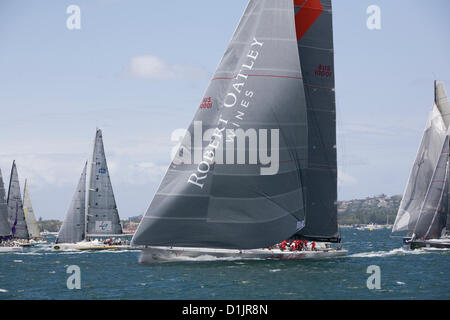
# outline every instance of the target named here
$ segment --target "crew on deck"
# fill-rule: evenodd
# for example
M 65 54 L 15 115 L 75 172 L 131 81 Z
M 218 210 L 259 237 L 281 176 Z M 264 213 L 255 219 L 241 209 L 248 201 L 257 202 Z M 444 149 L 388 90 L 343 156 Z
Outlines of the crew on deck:
M 278 249 L 282 251 L 316 251 L 316 245 L 314 241 L 313 242 L 309 242 L 306 240 L 285 240 L 280 243 L 276 245 L 268 247 L 267 249 Z

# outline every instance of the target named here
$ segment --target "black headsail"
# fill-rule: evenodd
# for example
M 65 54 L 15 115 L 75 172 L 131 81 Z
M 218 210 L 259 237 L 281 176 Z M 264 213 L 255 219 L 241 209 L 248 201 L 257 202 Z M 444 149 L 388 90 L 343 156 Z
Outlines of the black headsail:
M 306 100 L 308 127 L 308 156 L 307 165 L 303 171 L 306 208 L 306 226 L 296 234 L 294 238 L 336 242 L 340 241 L 337 220 L 337 166 L 336 143 L 336 115 L 334 69 L 334 55 L 331 0 L 295 0 L 295 19 L 299 53 Z
M 266 247 L 287 239 L 305 227 L 305 204 L 309 201 L 311 207 L 315 202 L 312 194 L 319 189 L 311 180 L 318 178 L 323 179 L 317 183 L 334 184 L 322 186 L 321 193 L 330 192 L 322 197 L 327 209 L 335 209 L 336 191 L 335 144 L 334 121 L 334 86 L 330 81 L 319 77 L 319 82 L 305 81 L 303 67 L 310 71 L 309 67 L 317 62 L 326 68 L 325 77 L 329 78 L 327 73 L 333 65 L 326 52 L 327 59 L 307 59 L 300 65 L 294 0 L 250 0 L 248 5 L 181 145 L 133 238 L 133 245 L 158 245 L 245 249 Z M 335 211 L 326 213 L 326 219 L 331 218 L 331 226 L 315 230 L 316 222 L 306 214 L 307 235 L 318 235 L 331 238 L 336 236 Z M 308 128 L 310 123 L 316 125 L 318 121 L 323 131 L 321 144 L 309 146 L 310 142 L 315 142 L 314 132 Z M 327 120 L 309 121 L 310 109 L 326 108 Z M 326 178 L 321 178 L 323 173 L 313 175 L 311 165 L 327 165 L 331 162 L 334 168 L 324 170 Z M 317 96 L 324 93 L 305 90 L 306 83 L 311 86 L 326 87 L 326 98 L 321 102 Z M 331 149 L 325 158 L 332 157 L 330 161 L 320 162 L 322 156 L 308 153 L 319 148 L 318 153 L 324 152 L 329 145 Z M 324 32 L 323 37 L 328 38 L 331 29 L 320 27 Z M 323 117 L 322 113 L 313 115 Z

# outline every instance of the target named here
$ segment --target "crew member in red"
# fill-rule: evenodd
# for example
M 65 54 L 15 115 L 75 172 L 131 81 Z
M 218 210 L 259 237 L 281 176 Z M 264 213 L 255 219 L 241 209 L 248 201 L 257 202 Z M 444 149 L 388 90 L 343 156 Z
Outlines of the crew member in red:
M 312 251 L 315 251 L 315 242 L 312 242 L 311 247 Z

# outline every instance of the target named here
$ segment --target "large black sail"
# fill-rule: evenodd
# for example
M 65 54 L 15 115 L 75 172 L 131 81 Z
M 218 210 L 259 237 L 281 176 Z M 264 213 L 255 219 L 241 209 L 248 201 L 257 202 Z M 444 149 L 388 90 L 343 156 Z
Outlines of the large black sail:
M 8 221 L 8 211 L 7 207 L 5 190 L 1 170 L 0 168 L 0 236 L 7 236 L 11 234 L 11 227 Z
M 7 200 L 8 212 L 8 220 L 11 226 L 11 233 L 13 237 L 21 239 L 29 239 L 29 235 L 25 217 L 24 213 L 19 181 L 17 169 L 16 165 L 14 161 L 12 166 Z
M 274 244 L 288 238 L 304 226 L 305 215 L 304 180 L 302 169 L 307 165 L 308 149 L 307 112 L 304 87 L 297 44 L 294 5 L 292 0 L 251 0 L 236 30 L 184 139 L 133 239 L 134 245 L 163 245 L 226 248 L 259 248 Z M 197 140 L 196 134 L 210 131 L 209 138 Z M 239 142 L 239 129 L 246 133 L 247 139 Z M 250 140 L 256 137 L 258 142 L 257 154 Z M 245 163 L 239 162 L 246 145 Z M 230 150 L 237 153 L 237 157 L 229 155 Z M 270 164 L 264 155 L 272 156 Z M 198 149 L 203 150 L 198 157 Z
M 299 53 L 306 100 L 308 137 L 308 155 L 307 166 L 303 169 L 305 202 L 306 206 L 306 226 L 296 234 L 294 238 L 300 238 L 327 241 L 339 241 L 337 218 L 337 167 L 336 144 L 336 115 L 334 69 L 334 55 L 331 0 L 295 0 L 295 19 Z
M 64 221 L 59 232 L 57 237 L 55 243 L 75 243 L 81 241 L 85 238 L 85 225 L 86 203 L 85 199 L 86 191 L 86 177 L 87 163 L 86 163 L 83 170 L 77 186 L 72 198 L 71 202 Z

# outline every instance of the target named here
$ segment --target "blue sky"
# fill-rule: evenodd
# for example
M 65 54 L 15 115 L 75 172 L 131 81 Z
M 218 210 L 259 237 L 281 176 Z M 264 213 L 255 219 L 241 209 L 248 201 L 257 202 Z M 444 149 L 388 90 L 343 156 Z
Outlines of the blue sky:
M 109 167 L 120 215 L 125 218 L 143 213 L 149 204 L 170 161 L 170 151 L 176 144 L 169 139 L 172 132 L 189 124 L 197 107 L 246 5 L 246 0 L 146 1 L 105 0 L 67 1 L 45 1 L 1 0 L 0 7 L 0 165 L 6 183 L 12 161 L 17 160 L 20 180 L 29 179 L 32 200 L 37 217 L 63 219 L 85 161 L 90 156 L 96 127 L 102 128 Z M 336 93 L 338 126 L 339 199 L 343 200 L 381 194 L 401 194 L 405 186 L 433 100 L 433 79 L 444 81 L 450 92 L 450 26 L 447 21 L 450 4 L 447 0 L 435 0 L 431 2 L 398 0 L 334 0 L 334 26 Z M 67 7 L 73 3 L 81 8 L 81 30 L 67 30 Z M 366 26 L 368 5 L 378 5 L 381 10 L 381 30 L 369 30 Z

